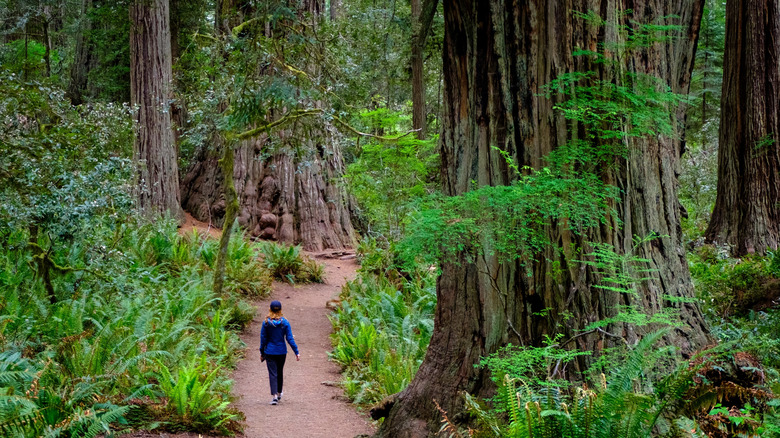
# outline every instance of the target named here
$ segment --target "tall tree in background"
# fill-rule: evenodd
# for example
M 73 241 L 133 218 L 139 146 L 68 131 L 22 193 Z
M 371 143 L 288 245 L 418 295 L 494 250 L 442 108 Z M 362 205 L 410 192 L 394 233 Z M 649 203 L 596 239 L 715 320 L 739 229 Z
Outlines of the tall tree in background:
M 350 202 L 345 190 L 337 181 L 344 171 L 344 160 L 338 145 L 333 139 L 333 126 L 317 126 L 296 118 L 296 122 L 270 133 L 258 131 L 258 135 L 244 138 L 236 145 L 233 178 L 239 201 L 238 222 L 254 236 L 290 243 L 300 243 L 308 250 L 337 249 L 354 246 L 356 239 L 351 220 Z M 299 96 L 310 91 L 298 88 L 301 82 L 312 88 L 319 75 L 318 67 L 309 59 L 287 59 L 285 53 L 303 53 L 299 48 L 284 49 L 288 37 L 298 25 L 292 20 L 314 20 L 305 24 L 308 29 L 316 29 L 323 9 L 319 0 L 300 2 L 294 10 L 285 4 L 265 3 L 262 10 L 250 11 L 239 6 L 232 10 L 244 16 L 240 31 L 229 21 L 230 11 L 224 8 L 217 11 L 217 22 L 226 36 L 231 34 L 235 44 L 243 50 L 236 56 L 244 56 L 252 63 L 241 69 L 236 80 L 246 84 L 240 95 L 232 96 L 233 116 L 246 109 L 246 116 L 240 129 L 261 129 L 265 125 L 279 121 L 301 104 L 321 108 L 321 102 Z M 224 196 L 222 170 L 213 151 L 204 148 L 189 169 L 182 183 L 183 203 L 185 209 L 198 219 L 222 225 L 226 216 L 226 200 Z M 256 44 L 264 46 L 263 53 L 252 52 Z
M 439 0 L 411 0 L 411 8 L 412 26 L 411 61 L 412 81 L 413 129 L 417 130 L 417 139 L 425 139 L 427 135 L 427 116 L 425 96 L 424 57 L 426 42 Z
M 602 180 L 621 189 L 616 209 L 618 217 L 583 236 L 575 234 L 562 223 L 550 224 L 546 232 L 551 246 L 525 264 L 502 262 L 489 254 L 473 263 L 461 252 L 456 263 L 444 262 L 438 282 L 435 328 L 425 360 L 408 388 L 399 394 L 396 404 L 380 430 L 383 436 L 422 437 L 439 429 L 440 415 L 434 404 L 436 400 L 452 419 L 460 413 L 460 391 L 486 396 L 491 387 L 487 373 L 474 368 L 475 363 L 508 343 L 539 346 L 546 335 L 572 337 L 568 347 L 597 352 L 622 337 L 632 344 L 651 328 L 616 322 L 603 331 L 581 332 L 590 323 L 615 316 L 619 305 L 633 305 L 651 314 L 675 309 L 678 327 L 664 338 L 665 344 L 678 346 L 686 357 L 708 342 L 707 326 L 697 305 L 690 302 L 694 292 L 681 246 L 680 205 L 676 196 L 682 135 L 675 123 L 671 136 L 625 137 L 626 155 L 603 169 Z M 448 0 L 444 2 L 445 39 L 444 52 L 444 106 L 441 156 L 444 190 L 447 195 L 462 195 L 477 186 L 507 185 L 517 178 L 501 151 L 520 165 L 541 168 L 547 155 L 569 143 L 573 132 L 582 134 L 582 130 L 554 110 L 563 97 L 553 94 L 550 99 L 540 96 L 541 87 L 565 73 L 588 72 L 610 84 L 617 82 L 630 88 L 640 73 L 659 78 L 676 93 L 687 94 L 702 11 L 701 0 L 579 1 Z M 592 267 L 575 261 L 583 256 L 575 249 L 587 247 L 589 242 L 608 244 L 618 255 L 631 253 L 646 260 L 653 277 L 637 286 L 637 294 L 622 294 L 593 286 L 599 275 Z M 667 30 L 669 39 L 637 44 L 618 65 L 572 54 L 577 47 L 599 53 L 608 60 L 620 55 L 622 49 L 615 28 L 596 26 L 593 20 L 576 19 L 572 11 L 587 15 L 590 10 L 601 11 L 603 22 L 632 27 L 626 34 L 638 35 L 639 23 L 658 23 L 673 15 L 680 30 Z M 634 238 L 653 234 L 661 237 L 634 247 Z M 669 119 L 684 119 L 681 109 Z M 587 364 L 572 364 L 582 371 Z M 627 68 L 628 76 L 615 73 Z
M 92 0 L 82 0 L 81 13 L 78 22 L 78 29 L 75 39 L 75 45 L 73 61 L 70 68 L 70 79 L 67 86 L 67 96 L 74 105 L 79 105 L 84 102 L 84 94 L 87 88 L 89 70 L 91 65 L 94 64 L 94 57 L 93 48 L 88 37 L 92 24 L 90 14 L 93 2 Z
M 751 253 L 765 254 L 769 250 L 777 250 L 780 239 L 780 152 L 780 36 L 780 12 L 777 0 L 728 0 L 726 14 L 726 40 L 719 135 L 718 176 L 717 197 L 706 237 L 709 241 L 729 244 L 735 256 Z
M 411 0 L 412 35 L 411 54 L 412 88 L 412 93 L 413 129 L 418 130 L 417 135 L 418 140 L 426 138 L 426 119 L 425 96 L 425 88 L 423 64 L 423 51 L 424 47 L 418 42 L 421 29 L 421 0 Z
M 725 29 L 725 4 L 720 0 L 706 0 L 704 10 L 686 114 L 686 123 L 685 150 L 680 178 L 680 198 L 685 208 L 684 215 L 687 219 L 684 230 L 696 231 L 690 237 L 703 235 L 709 223 L 713 206 L 716 198 L 718 133 L 723 71 L 723 60 Z
M 172 77 L 171 42 L 169 22 L 169 0 L 135 0 L 130 5 L 131 30 L 130 37 L 131 71 L 131 104 L 137 107 L 137 132 L 134 144 L 134 158 L 138 167 L 138 190 L 139 206 L 146 211 L 158 213 L 168 213 L 177 218 L 183 218 L 180 203 L 177 155 L 172 128 L 170 108 Z

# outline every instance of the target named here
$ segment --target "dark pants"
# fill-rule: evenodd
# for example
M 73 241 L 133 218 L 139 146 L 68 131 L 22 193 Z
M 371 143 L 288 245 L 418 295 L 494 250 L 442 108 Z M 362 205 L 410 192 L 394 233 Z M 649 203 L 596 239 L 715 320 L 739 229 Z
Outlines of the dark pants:
M 283 370 L 286 359 L 286 355 L 269 355 L 265 355 L 269 378 L 271 395 L 275 395 L 281 393 L 283 390 Z

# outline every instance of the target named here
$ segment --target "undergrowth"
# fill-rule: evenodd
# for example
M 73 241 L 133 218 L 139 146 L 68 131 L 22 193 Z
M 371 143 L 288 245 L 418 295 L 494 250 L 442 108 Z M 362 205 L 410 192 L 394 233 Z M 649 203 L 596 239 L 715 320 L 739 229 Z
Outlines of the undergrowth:
M 232 240 L 229 250 L 225 296 L 214 296 L 211 290 L 213 261 L 217 242 L 194 233 L 180 236 L 173 221 L 148 222 L 104 216 L 91 218 L 86 232 L 65 237 L 51 233 L 32 234 L 23 228 L 0 232 L 0 394 L 0 435 L 12 437 L 35 436 L 92 437 L 125 429 L 156 428 L 232 434 L 237 430 L 240 413 L 230 406 L 231 372 L 243 346 L 236 332 L 251 322 L 255 309 L 242 300 L 242 295 L 265 296 L 269 292 L 270 276 L 258 261 L 257 251 L 240 237 Z
M 728 248 L 721 248 L 711 245 L 703 245 L 688 254 L 690 270 L 698 295 L 709 309 L 719 318 L 733 316 L 743 316 L 751 310 L 762 310 L 773 306 L 780 298 L 780 254 L 772 253 L 766 257 L 750 255 L 739 258 L 730 258 Z
M 427 271 L 422 271 L 408 277 L 395 276 L 396 281 L 389 280 L 387 276 L 364 271 L 355 280 L 347 283 L 341 291 L 341 307 L 330 317 L 335 331 L 332 336 L 334 347 L 330 357 L 342 366 L 344 371 L 342 384 L 348 397 L 356 403 L 368 404 L 376 402 L 405 388 L 410 382 L 423 360 L 433 329 L 433 315 L 436 302 L 435 276 Z
M 756 368 L 739 363 L 740 353 L 732 354 L 733 349 L 741 346 L 728 342 L 669 369 L 672 347 L 660 348 L 654 346 L 670 329 L 663 329 L 647 335 L 635 344 L 619 352 L 608 353 L 607 366 L 596 366 L 587 371 L 579 383 L 555 377 L 550 371 L 571 361 L 583 352 L 562 350 L 552 339 L 546 347 L 508 347 L 484 359 L 479 366 L 487 367 L 496 386 L 496 395 L 486 401 L 463 392 L 469 427 L 453 421 L 441 407 L 443 418 L 441 430 L 448 436 L 533 438 L 605 438 L 684 437 L 693 438 L 716 437 L 778 437 L 777 402 L 759 381 L 750 381 L 750 387 L 741 386 L 738 381 L 716 382 L 717 378 L 734 371 L 754 377 L 760 374 Z M 738 401 L 742 407 L 733 406 Z
M 263 264 L 276 279 L 293 283 L 297 282 L 302 283 L 324 283 L 325 279 L 324 267 L 312 259 L 302 254 L 301 247 L 284 244 L 275 244 L 268 242 L 263 242 L 260 246 L 263 256 Z

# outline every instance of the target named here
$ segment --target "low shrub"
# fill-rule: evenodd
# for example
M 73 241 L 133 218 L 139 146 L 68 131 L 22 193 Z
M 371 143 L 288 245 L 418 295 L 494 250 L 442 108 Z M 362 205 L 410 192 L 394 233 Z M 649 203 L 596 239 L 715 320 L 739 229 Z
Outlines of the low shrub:
M 313 259 L 306 257 L 302 266 L 300 274 L 301 278 L 305 279 L 305 282 L 316 283 L 325 283 L 325 273 L 324 266 Z
M 731 258 L 724 252 L 711 245 L 704 245 L 689 255 L 689 265 L 698 296 L 713 313 L 719 317 L 744 315 L 747 311 L 764 309 L 773 305 L 773 301 L 780 298 L 780 277 L 776 267 L 780 265 L 779 257 L 773 255 L 769 257 L 751 256 L 740 258 Z
M 52 239 L 49 234 L 39 234 L 35 242 L 54 261 L 46 277 L 41 274 L 41 265 L 32 262 L 36 247 L 31 247 L 29 231 L 16 229 L 4 232 L 0 242 L 0 394 L 0 434 L 6 436 L 69 436 L 90 437 L 129 427 L 154 427 L 230 433 L 238 430 L 237 414 L 230 406 L 230 371 L 244 347 L 235 332 L 250 322 L 255 310 L 234 291 L 215 297 L 211 291 L 212 271 L 201 255 L 212 243 L 197 235 L 178 236 L 175 222 L 161 221 L 156 223 L 107 217 L 93 220 L 87 231 L 67 242 Z M 239 241 L 230 247 L 230 260 L 243 268 L 260 262 L 245 249 L 247 244 Z M 188 378 L 186 408 L 173 395 L 174 388 L 181 387 Z M 166 369 L 171 378 L 166 381 L 163 374 Z M 233 290 L 243 292 L 246 288 L 237 286 Z M 238 286 L 246 282 L 233 280 Z
M 249 296 L 263 298 L 271 294 L 272 274 L 263 264 L 260 260 L 260 253 L 255 245 L 251 244 L 245 240 L 241 234 L 235 233 L 230 242 L 225 274 L 225 290 Z
M 384 277 L 363 273 L 355 280 L 347 283 L 342 290 L 340 308 L 330 317 L 334 327 L 333 341 L 334 347 L 330 357 L 344 368 L 343 385 L 350 400 L 359 403 L 374 403 L 405 388 L 411 380 L 422 362 L 433 330 L 433 316 L 436 300 L 434 275 L 430 275 L 406 282 L 400 289 Z
M 358 261 L 361 266 L 360 271 L 377 275 L 382 275 L 393 267 L 393 253 L 388 250 L 389 245 L 384 245 L 375 238 L 368 237 L 364 237 L 359 244 L 356 251 Z
M 261 247 L 264 257 L 264 264 L 270 271 L 274 278 L 285 281 L 294 282 L 296 277 L 299 273 L 303 264 L 303 260 L 301 256 L 301 250 L 300 246 L 284 245 L 279 245 L 271 243 L 264 243 Z
M 265 267 L 270 271 L 274 278 L 291 283 L 307 283 L 311 282 L 316 283 L 323 283 L 325 278 L 324 267 L 312 259 L 302 254 L 301 247 L 282 244 L 276 244 L 269 242 L 263 242 L 260 247 L 264 256 L 263 261 Z

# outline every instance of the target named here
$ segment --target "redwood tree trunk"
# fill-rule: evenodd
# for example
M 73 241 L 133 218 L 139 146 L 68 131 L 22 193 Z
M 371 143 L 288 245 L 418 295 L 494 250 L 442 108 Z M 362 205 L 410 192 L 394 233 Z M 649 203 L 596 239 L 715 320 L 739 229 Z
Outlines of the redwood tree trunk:
M 351 207 L 345 188 L 337 183 L 344 172 L 344 161 L 337 141 L 333 138 L 332 127 L 315 127 L 297 124 L 293 128 L 271 133 L 283 146 L 273 146 L 267 134 L 255 139 L 242 141 L 236 147 L 233 175 L 239 202 L 238 223 L 255 237 L 302 245 L 307 251 L 353 247 L 356 242 L 355 232 L 351 222 Z M 226 211 L 222 172 L 215 153 L 211 151 L 204 151 L 188 171 L 182 182 L 183 207 L 196 218 L 219 226 L 223 224 Z M 236 25 L 236 5 L 224 0 L 218 5 L 217 14 L 224 33 Z M 319 14 L 322 9 L 320 1 L 308 0 L 299 4 L 299 13 Z M 267 153 L 270 148 L 276 149 L 274 153 Z
M 340 249 L 354 246 L 355 240 L 347 194 L 335 181 L 344 173 L 343 158 L 337 145 L 329 138 L 311 142 L 312 148 L 297 154 L 291 150 L 283 150 L 271 156 L 263 155 L 270 139 L 265 136 L 254 140 L 242 142 L 237 148 L 234 169 L 234 179 L 240 202 L 238 223 L 256 237 L 291 243 L 301 243 L 306 250 Z M 205 151 L 189 171 L 182 182 L 184 208 L 199 220 L 210 221 L 218 226 L 223 224 L 225 212 L 221 173 L 214 154 Z M 290 133 L 274 133 L 283 136 Z
M 131 104 L 137 107 L 137 130 L 134 146 L 134 155 L 138 169 L 138 192 L 139 206 L 148 212 L 168 213 L 181 220 L 182 214 L 180 204 L 177 156 L 172 127 L 170 102 L 171 98 L 172 74 L 168 0 L 136 0 L 130 6 L 131 31 L 130 36 L 131 62 Z
M 628 158 L 603 175 L 606 181 L 622 189 L 617 209 L 620 221 L 580 237 L 552 223 L 547 236 L 558 245 L 535 257 L 529 278 L 526 268 L 487 257 L 476 263 L 444 263 L 437 287 L 438 304 L 435 317 L 435 328 L 426 357 L 413 381 L 402 393 L 380 431 L 380 436 L 421 437 L 438 431 L 441 417 L 433 402 L 438 402 L 448 413 L 449 418 L 459 418 L 461 390 L 482 396 L 492 391 L 489 376 L 473 367 L 482 358 L 510 342 L 522 345 L 540 345 L 544 335 L 573 335 L 590 323 L 615 315 L 617 305 L 633 305 L 650 314 L 672 307 L 679 311 L 679 325 L 663 342 L 678 346 L 686 357 L 708 342 L 707 329 L 697 304 L 668 302 L 664 296 L 692 298 L 693 291 L 681 244 L 680 207 L 677 198 L 677 179 L 682 146 L 680 139 L 660 137 L 628 139 Z M 703 2 L 694 0 L 586 1 L 448 0 L 444 2 L 445 37 L 443 65 L 445 88 L 441 158 L 445 193 L 458 196 L 477 185 L 505 185 L 517 178 L 494 146 L 508 152 L 520 166 L 542 167 L 542 158 L 570 138 L 569 124 L 553 107 L 562 97 L 542 98 L 540 87 L 565 72 L 594 71 L 604 80 L 616 80 L 608 65 L 572 55 L 575 48 L 597 50 L 609 57 L 600 43 L 616 41 L 616 32 L 573 17 L 572 11 L 595 11 L 609 23 L 650 23 L 675 14 L 682 29 L 672 41 L 655 43 L 630 55 L 622 68 L 662 78 L 676 93 L 687 94 Z M 654 232 L 662 237 L 633 251 L 636 256 L 648 259 L 653 278 L 639 285 L 636 297 L 592 287 L 596 275 L 591 268 L 577 262 L 573 247 L 587 248 L 586 241 L 610 243 L 620 255 L 632 249 L 632 236 L 646 236 Z M 578 337 L 570 346 L 596 352 L 616 341 L 599 333 Z M 652 328 L 612 323 L 607 330 L 633 343 Z M 570 369 L 581 371 L 588 363 L 574 363 Z M 681 110 L 674 116 L 682 120 Z
M 780 162 L 780 68 L 780 13 L 777 0 L 728 0 L 726 15 L 726 45 L 724 55 L 724 77 L 722 89 L 719 141 L 717 198 L 706 236 L 709 241 L 730 244 L 734 255 L 753 253 L 766 254 L 767 250 L 777 250 L 780 237 Z
M 428 36 L 438 4 L 438 0 L 412 0 L 411 7 L 413 27 L 411 50 L 412 92 L 413 114 L 413 129 L 417 130 L 417 139 L 424 139 L 427 135 L 427 113 L 425 95 L 426 95 L 424 69 L 424 52 Z
M 330 18 L 332 21 L 336 21 L 340 17 L 341 13 L 341 4 L 340 0 L 331 0 L 330 3 Z

